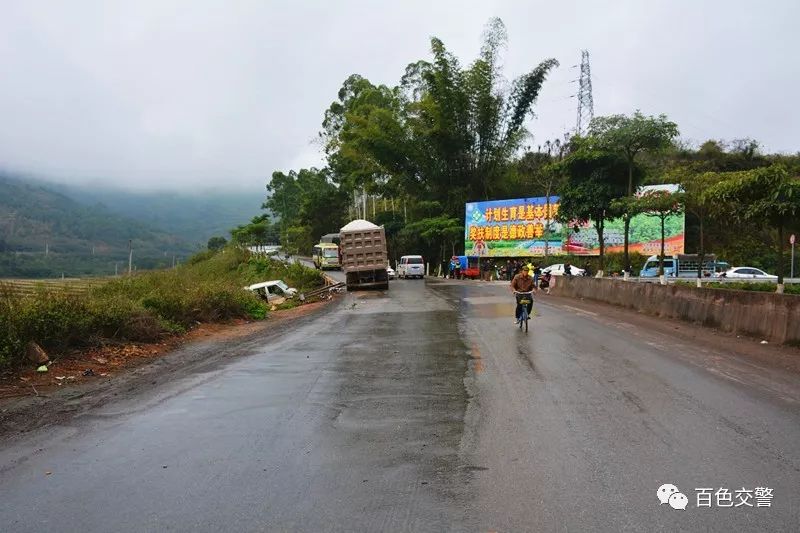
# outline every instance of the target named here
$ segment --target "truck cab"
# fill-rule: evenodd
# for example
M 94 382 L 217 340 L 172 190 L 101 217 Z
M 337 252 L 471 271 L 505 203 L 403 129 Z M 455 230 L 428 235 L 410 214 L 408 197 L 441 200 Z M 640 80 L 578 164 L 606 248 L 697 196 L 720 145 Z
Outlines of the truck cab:
M 679 254 L 664 257 L 664 276 L 669 277 L 692 278 L 696 278 L 700 260 L 698 254 Z M 717 259 L 715 255 L 711 254 L 703 257 L 703 267 L 702 272 L 704 277 L 711 277 L 722 271 L 728 267 L 728 263 Z M 653 278 L 658 277 L 659 263 L 659 255 L 652 255 L 647 260 L 640 271 L 640 277 L 645 278 Z
M 653 255 L 648 258 L 640 271 L 639 276 L 643 278 L 653 278 L 658 277 L 659 267 L 659 255 Z M 663 261 L 664 269 L 664 275 L 668 277 L 673 277 L 674 275 L 677 260 L 677 256 L 665 256 Z

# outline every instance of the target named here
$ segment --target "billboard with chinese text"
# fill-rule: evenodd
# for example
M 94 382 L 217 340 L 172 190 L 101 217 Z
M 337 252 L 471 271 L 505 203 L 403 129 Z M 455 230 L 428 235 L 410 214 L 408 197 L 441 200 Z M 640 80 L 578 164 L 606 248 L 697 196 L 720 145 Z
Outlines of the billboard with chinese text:
M 559 206 L 559 197 L 551 196 L 549 200 L 545 197 L 488 201 L 467 203 L 465 211 L 465 254 L 476 256 L 512 257 L 541 256 L 545 254 L 546 246 L 550 255 L 599 255 L 599 240 L 592 220 L 584 224 L 563 224 L 555 220 Z M 657 254 L 660 249 L 660 219 L 642 213 L 632 218 L 629 250 L 647 255 Z M 684 214 L 668 216 L 665 221 L 665 254 L 670 255 L 684 252 Z M 617 219 L 605 223 L 604 240 L 607 252 L 623 251 L 623 220 Z M 674 191 L 675 186 L 660 185 L 640 188 L 639 194 L 653 189 Z

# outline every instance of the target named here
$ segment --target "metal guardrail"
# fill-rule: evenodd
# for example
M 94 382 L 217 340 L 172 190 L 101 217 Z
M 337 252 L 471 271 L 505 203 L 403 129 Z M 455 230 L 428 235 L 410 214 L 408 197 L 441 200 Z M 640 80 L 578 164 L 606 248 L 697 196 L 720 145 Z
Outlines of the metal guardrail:
M 311 299 L 315 299 L 326 295 L 330 298 L 334 292 L 338 292 L 344 289 L 346 283 L 340 282 L 336 282 L 334 281 L 330 284 L 326 284 L 325 286 L 303 294 L 304 301 L 307 301 Z

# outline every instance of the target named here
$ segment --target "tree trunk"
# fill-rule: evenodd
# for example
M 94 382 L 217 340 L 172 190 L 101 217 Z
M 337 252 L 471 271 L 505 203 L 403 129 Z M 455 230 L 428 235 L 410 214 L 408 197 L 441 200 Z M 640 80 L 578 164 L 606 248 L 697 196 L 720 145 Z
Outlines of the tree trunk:
M 604 255 L 605 251 L 604 240 L 603 233 L 604 235 L 604 218 L 601 218 L 595 221 L 595 227 L 597 232 L 599 244 L 599 271 L 604 271 Z
M 628 156 L 629 161 L 628 162 L 628 196 L 633 196 L 633 188 L 632 190 L 633 182 L 633 162 L 631 156 Z
M 659 261 L 659 276 L 664 276 L 664 265 L 665 243 L 665 220 L 666 216 L 662 215 L 660 218 L 661 226 L 661 243 Z
M 624 270 L 630 272 L 629 247 L 630 214 L 631 213 L 626 213 L 624 217 Z M 632 157 L 629 153 L 628 158 L 628 197 L 633 197 L 633 164 Z
M 704 217 L 700 215 L 699 220 L 699 257 L 697 277 L 702 279 L 702 272 L 704 264 L 704 251 L 705 253 L 704 244 Z
M 624 214 L 624 257 L 623 266 L 624 270 L 630 272 L 629 249 L 629 240 L 630 218 L 629 214 Z
M 784 243 L 784 228 L 782 222 L 778 226 L 778 248 L 777 267 L 778 285 L 782 288 L 784 281 L 784 259 L 783 255 Z

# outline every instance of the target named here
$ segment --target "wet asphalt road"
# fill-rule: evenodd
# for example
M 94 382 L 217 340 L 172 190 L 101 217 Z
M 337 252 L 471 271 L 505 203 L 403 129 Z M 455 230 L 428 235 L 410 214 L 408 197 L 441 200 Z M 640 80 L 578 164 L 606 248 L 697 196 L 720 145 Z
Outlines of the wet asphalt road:
M 510 294 L 500 283 L 397 281 L 387 293 L 346 294 L 333 310 L 211 372 L 178 377 L 166 387 L 94 411 L 70 422 L 0 446 L 0 523 L 6 531 L 797 531 L 800 517 L 800 388 L 797 376 L 716 350 L 711 342 L 688 345 L 680 336 L 646 331 L 631 322 L 541 297 L 528 335 L 512 327 Z M 772 507 L 696 508 L 695 487 L 753 488 L 772 487 Z M 684 512 L 657 505 L 656 488 L 672 482 L 689 496 L 690 505 Z

